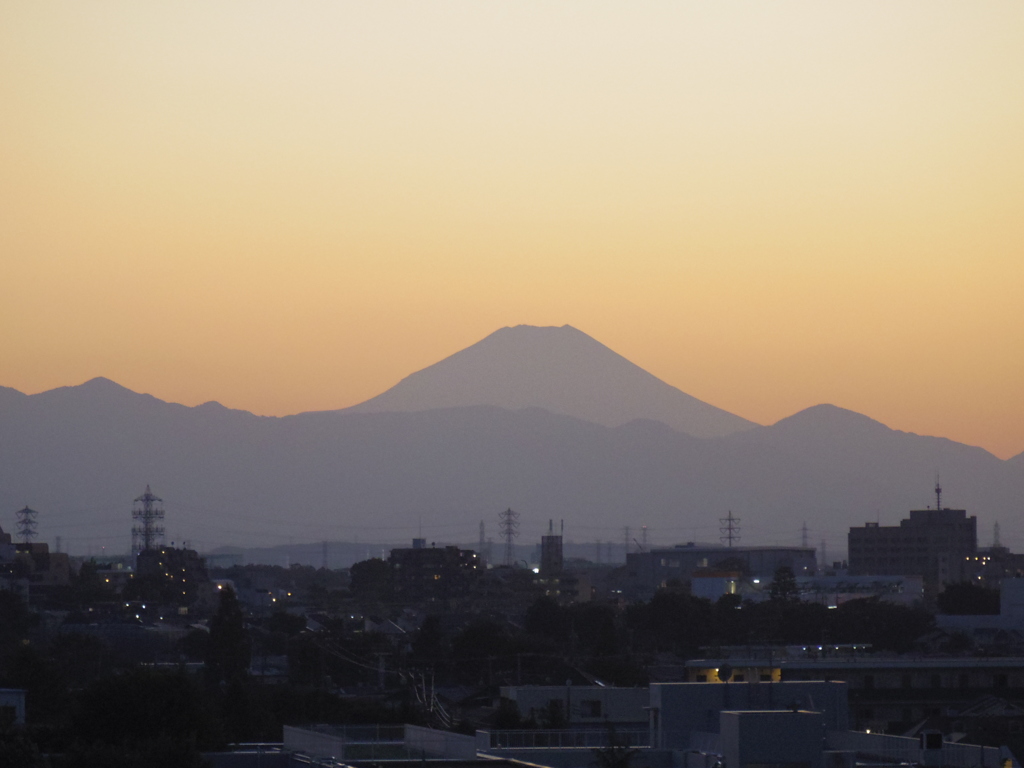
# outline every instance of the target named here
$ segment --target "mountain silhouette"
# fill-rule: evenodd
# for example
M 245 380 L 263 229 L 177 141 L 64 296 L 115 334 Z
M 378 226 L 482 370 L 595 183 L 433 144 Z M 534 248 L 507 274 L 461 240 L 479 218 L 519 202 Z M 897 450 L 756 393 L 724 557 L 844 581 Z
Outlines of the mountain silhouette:
M 382 394 L 346 410 L 353 413 L 406 412 L 486 404 L 512 410 L 534 407 L 612 427 L 640 418 L 658 421 L 695 437 L 718 437 L 750 429 L 758 425 L 691 396 L 650 374 L 586 334 L 570 326 L 540 327 L 522 325 L 500 329 L 470 347 L 407 377 Z
M 722 414 L 655 379 L 574 329 L 527 329 L 509 328 L 417 375 L 358 408 L 266 418 L 211 402 L 193 408 L 134 392 L 104 378 L 29 396 L 0 386 L 0 526 L 13 527 L 14 511 L 26 505 L 39 510 L 40 541 L 61 535 L 67 550 L 99 554 L 102 545 L 128 550 L 131 502 L 148 483 L 166 501 L 168 541 L 188 539 L 201 549 L 224 544 L 251 546 L 329 539 L 402 543 L 422 527 L 432 539 L 472 545 L 482 518 L 494 533 L 497 513 L 510 506 L 520 512 L 524 544 L 536 540 L 549 519 L 564 519 L 569 539 L 621 541 L 622 526 L 650 526 L 651 542 L 717 541 L 719 518 L 731 509 L 741 519 L 744 544 L 799 544 L 802 523 L 809 524 L 812 545 L 826 538 L 832 558 L 841 557 L 849 527 L 876 520 L 895 525 L 910 510 L 935 502 L 930 490 L 940 473 L 946 504 L 979 516 L 979 544 L 988 544 L 992 524 L 999 521 L 1004 545 L 1024 550 L 1024 454 L 1005 462 L 979 448 L 896 430 L 866 416 L 830 405 L 816 405 L 768 426 L 752 426 L 718 437 L 695 437 L 667 419 L 686 410 L 667 408 L 659 419 L 651 401 L 697 406 L 694 413 Z M 440 397 L 454 397 L 443 385 L 455 381 L 470 400 L 479 392 L 507 398 L 497 403 L 464 403 L 444 408 Z M 514 377 L 515 386 L 489 388 L 519 361 L 543 381 L 532 389 L 529 375 Z M 554 406 L 574 407 L 555 384 L 561 382 L 567 392 L 582 388 L 580 415 L 553 412 Z M 608 405 L 615 417 L 594 413 L 602 399 L 612 397 L 620 375 L 625 403 Z M 544 355 L 553 356 L 556 374 L 537 369 Z M 484 370 L 484 362 L 497 358 L 496 372 Z M 660 392 L 664 401 L 635 394 Z M 549 397 L 547 409 L 536 403 L 541 394 Z M 507 350 L 524 347 L 519 358 Z

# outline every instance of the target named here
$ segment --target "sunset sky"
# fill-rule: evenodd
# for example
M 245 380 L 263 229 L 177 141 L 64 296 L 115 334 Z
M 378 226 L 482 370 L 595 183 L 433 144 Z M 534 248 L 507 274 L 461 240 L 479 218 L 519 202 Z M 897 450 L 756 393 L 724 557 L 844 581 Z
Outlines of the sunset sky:
M 573 325 L 683 391 L 759 423 L 770 423 L 822 401 L 859 411 L 896 428 L 980 445 L 1004 458 L 1024 451 L 1024 3 L 1019 2 L 443 2 L 64 2 L 8 0 L 0 5 L 0 384 L 32 393 L 101 376 L 164 399 L 193 405 L 212 400 L 265 415 L 351 406 L 507 324 Z

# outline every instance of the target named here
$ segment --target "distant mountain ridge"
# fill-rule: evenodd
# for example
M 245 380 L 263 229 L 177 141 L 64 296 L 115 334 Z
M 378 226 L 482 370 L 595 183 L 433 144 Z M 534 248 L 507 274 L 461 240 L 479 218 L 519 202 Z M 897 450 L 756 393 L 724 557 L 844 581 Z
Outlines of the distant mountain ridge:
M 718 437 L 754 428 L 757 424 L 701 401 L 658 379 L 586 334 L 570 326 L 540 327 L 522 325 L 502 328 L 469 347 L 406 378 L 382 394 L 346 410 L 353 413 L 396 411 L 406 412 L 474 405 L 491 405 L 509 409 L 536 407 L 608 426 L 618 426 L 639 418 L 654 419 L 696 437 Z
M 210 403 L 194 407 L 165 402 L 101 378 L 31 396 L 0 387 L 0 527 L 13 528 L 14 511 L 27 504 L 40 511 L 40 540 L 62 535 L 65 547 L 77 552 L 108 546 L 128 547 L 131 501 L 148 482 L 166 500 L 168 541 L 188 539 L 201 548 L 229 544 L 251 547 L 318 540 L 405 541 L 420 529 L 433 540 L 473 545 L 481 518 L 495 539 L 497 512 L 510 506 L 522 514 L 524 544 L 540 533 L 549 518 L 565 519 L 569 539 L 621 541 L 622 526 L 649 525 L 653 542 L 664 543 L 718 539 L 718 518 L 731 509 L 741 520 L 744 543 L 800 543 L 800 526 L 807 521 L 814 545 L 826 538 L 832 555 L 843 551 L 848 527 L 877 519 L 893 525 L 912 508 L 928 505 L 935 474 L 940 472 L 949 503 L 979 516 L 979 543 L 986 545 L 993 521 L 1001 523 L 1003 543 L 1024 550 L 1024 455 L 1004 462 L 979 448 L 893 430 L 863 415 L 829 405 L 814 406 L 767 427 L 753 426 L 719 437 L 696 437 L 651 415 L 610 426 L 537 407 L 503 407 L 488 403 L 401 410 L 432 389 L 418 385 L 377 404 L 394 410 L 355 408 L 268 418 Z M 606 360 L 606 353 L 570 338 L 568 343 L 587 360 Z M 688 397 L 667 385 L 669 414 Z M 629 385 L 651 383 L 622 364 Z M 637 410 L 633 403 L 620 408 L 616 421 Z M 470 358 L 468 370 L 481 370 L 480 361 Z

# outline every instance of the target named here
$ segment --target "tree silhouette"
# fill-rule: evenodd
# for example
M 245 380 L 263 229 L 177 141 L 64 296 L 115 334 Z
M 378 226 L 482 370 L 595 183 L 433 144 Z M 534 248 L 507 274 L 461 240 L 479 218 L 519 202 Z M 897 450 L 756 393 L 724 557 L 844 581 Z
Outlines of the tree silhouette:
M 236 681 L 247 676 L 251 660 L 251 646 L 245 629 L 241 607 L 233 590 L 225 587 L 221 592 L 217 612 L 210 622 L 209 641 L 206 648 L 205 669 L 207 681 L 211 684 Z
M 799 590 L 794 573 L 790 567 L 786 566 L 781 566 L 776 569 L 769 591 L 770 599 L 774 602 L 795 602 L 799 600 Z

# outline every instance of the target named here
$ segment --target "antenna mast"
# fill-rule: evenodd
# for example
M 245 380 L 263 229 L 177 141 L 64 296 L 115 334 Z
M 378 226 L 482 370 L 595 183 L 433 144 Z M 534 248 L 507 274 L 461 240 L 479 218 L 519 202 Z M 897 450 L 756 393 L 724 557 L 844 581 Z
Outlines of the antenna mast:
M 941 510 L 942 508 L 941 503 L 941 499 L 942 489 L 939 483 L 939 477 L 937 473 L 936 480 L 935 490 L 937 502 L 936 509 Z
M 132 518 L 139 522 L 132 527 L 133 545 L 133 550 L 137 552 L 153 549 L 157 543 L 164 535 L 164 529 L 161 524 L 164 518 L 164 511 L 161 505 L 163 500 L 152 493 L 148 483 L 145 492 L 134 500 Z
M 809 544 L 808 533 L 808 529 L 806 521 L 802 525 L 801 533 L 802 541 L 802 547 L 807 548 Z
M 735 518 L 730 510 L 725 518 L 720 518 L 720 534 L 721 532 L 720 541 L 730 547 L 736 542 L 740 540 L 739 532 L 740 528 L 739 524 L 740 518 Z
M 499 527 L 501 531 L 501 535 L 505 542 L 505 550 L 504 565 L 511 567 L 515 561 L 514 550 L 514 540 L 518 535 L 519 521 L 519 514 L 510 508 L 499 514 Z

